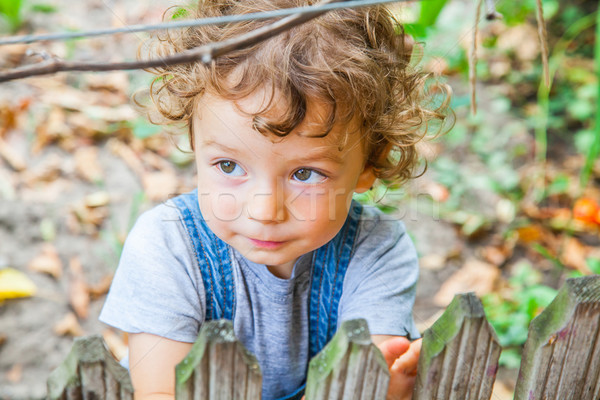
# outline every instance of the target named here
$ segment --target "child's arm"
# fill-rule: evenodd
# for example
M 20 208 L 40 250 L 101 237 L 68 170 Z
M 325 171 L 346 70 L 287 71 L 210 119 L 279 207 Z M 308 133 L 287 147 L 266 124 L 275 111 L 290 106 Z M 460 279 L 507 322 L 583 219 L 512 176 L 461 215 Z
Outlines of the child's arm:
M 191 351 L 192 343 L 184 343 L 145 333 L 130 334 L 129 341 L 129 359 L 130 373 L 135 392 L 134 396 L 135 400 L 173 400 L 175 388 L 175 366 Z
M 388 393 L 387 400 L 410 400 L 412 396 L 418 362 L 421 346 L 421 339 L 417 340 L 411 343 L 407 338 L 400 336 L 372 335 L 373 343 L 379 347 L 388 365 L 390 372 L 390 383 Z

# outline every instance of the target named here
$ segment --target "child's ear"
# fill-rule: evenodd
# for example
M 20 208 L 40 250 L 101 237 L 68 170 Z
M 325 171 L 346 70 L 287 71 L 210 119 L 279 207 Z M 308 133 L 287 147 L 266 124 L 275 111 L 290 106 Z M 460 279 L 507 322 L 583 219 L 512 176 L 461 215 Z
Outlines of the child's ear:
M 363 193 L 371 189 L 374 184 L 376 177 L 372 165 L 366 164 L 362 172 L 359 176 L 358 181 L 356 187 L 354 191 L 357 193 Z
M 377 178 L 374 171 L 373 164 L 367 163 L 359 177 L 357 185 L 355 189 L 355 193 L 364 193 L 372 188 Z M 378 161 L 384 161 L 387 157 L 392 148 L 392 144 L 388 143 L 384 149 L 378 157 Z

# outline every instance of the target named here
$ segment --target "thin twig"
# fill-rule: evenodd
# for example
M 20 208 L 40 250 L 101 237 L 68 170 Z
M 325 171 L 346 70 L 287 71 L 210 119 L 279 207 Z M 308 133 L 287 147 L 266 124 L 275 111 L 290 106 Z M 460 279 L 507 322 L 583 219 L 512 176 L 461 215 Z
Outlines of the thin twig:
M 52 59 L 36 64 L 11 70 L 0 74 L 0 82 L 67 71 L 103 71 L 137 69 L 144 69 L 167 65 L 175 65 L 200 61 L 205 64 L 220 56 L 242 48 L 248 47 L 274 36 L 284 31 L 324 14 L 327 10 L 317 9 L 286 17 L 280 20 L 235 38 L 224 41 L 209 44 L 182 52 L 168 57 L 151 60 L 112 63 L 92 62 L 74 62 Z M 318 5 L 338 2 L 344 0 L 325 0 Z
M 547 88 L 549 88 L 550 84 L 550 77 L 548 61 L 548 43 L 546 27 L 545 20 L 543 14 L 543 9 L 541 0 L 536 0 L 537 9 L 536 13 L 538 28 L 538 34 L 540 42 L 540 47 L 543 67 L 544 81 Z
M 407 0 L 350 0 L 339 3 L 331 3 L 312 6 L 307 6 L 281 9 L 265 12 L 260 12 L 237 15 L 229 15 L 191 20 L 184 20 L 154 24 L 142 24 L 126 26 L 118 28 L 114 28 L 75 32 L 65 32 L 36 35 L 30 35 L 16 36 L 5 38 L 0 38 L 0 45 L 24 43 L 30 43 L 42 41 L 63 40 L 127 33 L 145 32 L 172 29 L 213 25 L 222 25 L 230 23 L 278 18 L 306 12 L 321 11 L 328 11 L 343 8 L 355 8 L 387 3 L 392 3 Z
M 472 115 L 476 115 L 477 111 L 476 94 L 476 79 L 477 57 L 477 43 L 478 29 L 480 16 L 483 0 L 477 0 L 475 15 L 475 23 L 473 31 L 472 40 L 471 50 L 469 60 L 469 81 L 471 96 L 471 111 Z
M 486 19 L 490 21 L 493 20 L 498 19 L 502 19 L 502 14 L 498 13 L 496 9 L 494 0 L 485 0 L 486 8 Z

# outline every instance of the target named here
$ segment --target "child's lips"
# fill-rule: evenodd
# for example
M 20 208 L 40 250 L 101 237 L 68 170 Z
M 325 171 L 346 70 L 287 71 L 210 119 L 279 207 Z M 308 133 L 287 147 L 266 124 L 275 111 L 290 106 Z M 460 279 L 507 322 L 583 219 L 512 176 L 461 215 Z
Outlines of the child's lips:
M 279 247 L 285 243 L 284 241 L 266 241 L 257 239 L 249 238 L 253 245 L 256 247 L 268 249 L 274 249 L 278 247 Z

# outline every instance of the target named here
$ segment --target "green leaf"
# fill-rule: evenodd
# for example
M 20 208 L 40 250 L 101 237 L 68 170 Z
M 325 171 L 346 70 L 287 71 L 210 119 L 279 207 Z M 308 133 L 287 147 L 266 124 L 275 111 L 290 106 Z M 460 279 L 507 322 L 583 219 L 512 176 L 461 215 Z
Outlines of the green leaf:
M 32 5 L 31 10 L 35 12 L 43 13 L 47 14 L 56 12 L 58 10 L 57 7 L 51 4 L 36 4 Z
M 0 0 L 0 15 L 4 16 L 8 21 L 11 26 L 11 29 L 14 31 L 18 29 L 22 22 L 21 18 L 22 0 Z
M 552 182 L 547 189 L 549 195 L 562 194 L 567 193 L 569 188 L 570 182 L 570 177 L 565 174 L 559 174 Z
M 600 259 L 594 258 L 588 258 L 586 261 L 587 265 L 594 274 L 599 274 L 600 276 Z
M 517 349 L 509 348 L 507 349 L 503 349 L 500 356 L 499 360 L 499 364 L 503 366 L 511 369 L 515 369 L 519 368 L 521 361 L 521 354 Z
M 568 113 L 575 119 L 579 121 L 583 121 L 587 120 L 592 117 L 594 110 L 591 101 L 583 99 L 576 99 L 570 102 L 567 108 Z
M 447 0 L 428 0 L 420 3 L 420 14 L 417 23 L 425 28 L 429 27 L 434 25 L 441 11 L 446 4 Z
M 174 19 L 181 19 L 187 17 L 189 14 L 188 10 L 184 8 L 179 7 L 174 13 L 171 18 Z
M 160 132 L 161 128 L 148 122 L 145 118 L 140 117 L 133 122 L 133 133 L 137 138 L 144 139 L 154 135 Z

